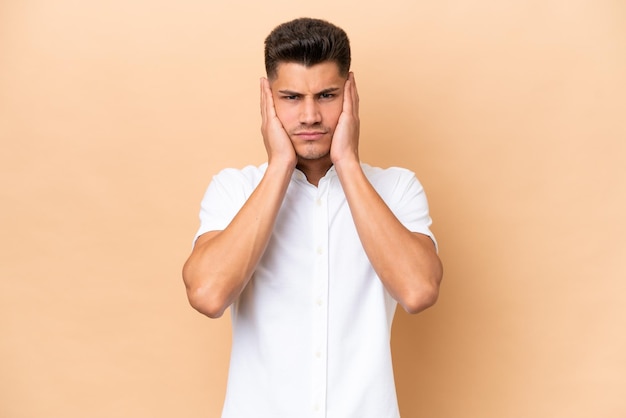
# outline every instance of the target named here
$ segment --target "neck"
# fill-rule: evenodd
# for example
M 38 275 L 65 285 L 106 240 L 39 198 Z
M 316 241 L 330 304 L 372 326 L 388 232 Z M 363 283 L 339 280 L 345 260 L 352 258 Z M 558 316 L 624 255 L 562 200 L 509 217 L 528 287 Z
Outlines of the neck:
M 318 187 L 319 180 L 327 174 L 328 170 L 332 167 L 332 163 L 329 158 L 322 160 L 304 160 L 300 159 L 295 167 L 304 173 L 306 177 L 308 182 Z

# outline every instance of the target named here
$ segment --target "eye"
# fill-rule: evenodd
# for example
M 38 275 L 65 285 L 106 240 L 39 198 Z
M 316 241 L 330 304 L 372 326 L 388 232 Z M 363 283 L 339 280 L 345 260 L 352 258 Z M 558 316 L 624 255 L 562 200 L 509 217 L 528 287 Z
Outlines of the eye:
M 319 96 L 320 99 L 331 99 L 335 97 L 335 94 L 331 93 L 321 93 Z
M 282 99 L 290 101 L 296 100 L 300 97 L 296 95 L 285 95 L 287 96 L 282 96 Z

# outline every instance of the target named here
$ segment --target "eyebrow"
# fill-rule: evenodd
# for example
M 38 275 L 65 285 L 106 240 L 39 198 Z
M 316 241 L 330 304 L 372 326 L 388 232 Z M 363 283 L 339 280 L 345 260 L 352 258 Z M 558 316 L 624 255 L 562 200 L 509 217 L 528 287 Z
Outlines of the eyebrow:
M 314 95 L 318 95 L 332 93 L 337 91 L 340 90 L 339 87 L 331 87 L 323 90 L 314 94 Z M 303 94 L 301 93 L 289 90 L 279 90 L 279 93 L 289 96 L 302 96 Z

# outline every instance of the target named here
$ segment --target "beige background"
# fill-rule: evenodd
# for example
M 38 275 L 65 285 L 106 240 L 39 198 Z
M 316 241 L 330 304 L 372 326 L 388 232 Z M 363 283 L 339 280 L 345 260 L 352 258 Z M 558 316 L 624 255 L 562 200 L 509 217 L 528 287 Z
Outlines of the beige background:
M 398 313 L 392 340 L 400 405 L 404 418 L 618 418 L 626 416 L 626 221 L 626 4 L 620 0 L 339 1 L 321 0 L 304 6 L 291 1 L 137 1 L 3 0 L 0 11 L 0 418 L 218 417 L 224 393 L 230 334 L 228 317 L 210 321 L 188 307 L 179 273 L 195 231 L 200 199 L 212 175 L 223 167 L 262 163 L 266 155 L 259 136 L 258 79 L 263 73 L 262 40 L 277 23 L 304 15 L 326 18 L 347 29 L 353 43 L 354 67 L 362 100 L 362 159 L 377 166 L 401 165 L 416 171 L 428 193 L 446 274 L 437 306 L 416 317 Z

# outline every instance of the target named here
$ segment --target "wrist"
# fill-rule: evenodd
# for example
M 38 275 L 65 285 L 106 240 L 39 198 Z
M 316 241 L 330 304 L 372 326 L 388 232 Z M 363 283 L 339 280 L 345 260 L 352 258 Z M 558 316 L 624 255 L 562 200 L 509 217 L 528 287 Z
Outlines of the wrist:
M 340 176 L 345 173 L 349 173 L 357 171 L 362 171 L 361 164 L 360 166 L 360 161 L 357 155 L 352 156 L 339 159 L 333 163 L 336 171 Z
M 332 161 L 334 165 L 343 165 L 347 166 L 360 165 L 360 161 L 359 157 L 358 146 L 355 144 L 351 146 L 341 146 L 341 144 L 335 144 L 331 144 L 330 156 Z
M 274 157 L 268 159 L 268 167 L 267 171 L 278 174 L 282 173 L 290 176 L 296 168 L 297 159 L 290 160 L 292 159 Z

